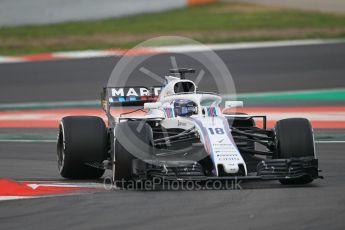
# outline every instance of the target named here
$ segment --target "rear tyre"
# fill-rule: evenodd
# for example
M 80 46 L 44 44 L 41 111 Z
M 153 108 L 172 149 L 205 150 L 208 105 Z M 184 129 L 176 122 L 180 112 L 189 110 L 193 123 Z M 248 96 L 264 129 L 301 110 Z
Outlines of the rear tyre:
M 101 177 L 104 173 L 105 169 L 96 168 L 89 165 L 93 165 L 100 166 L 107 157 L 107 130 L 104 122 L 101 118 L 92 116 L 69 116 L 63 118 L 59 127 L 59 133 L 57 146 L 58 164 L 59 171 L 62 177 L 72 179 L 96 179 Z
M 137 159 L 137 157 L 141 157 L 141 154 L 148 156 L 152 154 L 152 143 L 153 137 L 152 128 L 148 124 L 143 121 L 128 121 L 117 124 L 115 131 L 115 168 L 113 177 L 117 186 L 121 185 L 120 181 L 124 182 L 128 182 L 133 179 L 132 172 L 132 163 L 134 159 Z
M 273 158 L 284 159 L 306 157 L 310 157 L 315 158 L 314 142 L 312 126 L 308 120 L 303 118 L 291 118 L 278 121 L 275 127 L 277 146 L 276 154 Z M 306 184 L 313 181 L 312 177 L 306 176 L 305 177 L 293 179 L 281 179 L 280 182 L 282 184 Z

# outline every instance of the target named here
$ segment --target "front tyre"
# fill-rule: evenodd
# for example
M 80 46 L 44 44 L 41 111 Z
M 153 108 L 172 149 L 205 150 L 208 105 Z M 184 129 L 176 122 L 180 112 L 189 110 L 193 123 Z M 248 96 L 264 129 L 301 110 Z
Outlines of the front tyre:
M 90 165 L 102 165 L 102 163 L 107 157 L 107 130 L 104 122 L 101 118 L 92 116 L 69 116 L 63 118 L 60 123 L 57 147 L 58 163 L 59 171 L 62 177 L 70 179 L 96 179 L 101 177 L 104 173 L 104 169 L 93 167 Z
M 275 158 L 281 159 L 285 159 L 306 157 L 315 158 L 315 154 L 313 132 L 312 127 L 308 119 L 302 118 L 290 118 L 278 121 L 275 127 L 276 138 L 277 146 Z M 303 176 L 305 177 L 290 179 L 281 179 L 279 183 L 286 184 L 307 184 L 312 182 L 314 180 L 309 176 Z
M 133 179 L 132 172 L 132 163 L 134 159 L 141 158 L 145 158 L 152 157 L 152 146 L 153 136 L 152 129 L 149 124 L 144 121 L 128 121 L 117 124 L 115 131 L 115 169 L 113 172 L 113 178 L 115 179 L 115 183 L 120 182 L 128 182 Z

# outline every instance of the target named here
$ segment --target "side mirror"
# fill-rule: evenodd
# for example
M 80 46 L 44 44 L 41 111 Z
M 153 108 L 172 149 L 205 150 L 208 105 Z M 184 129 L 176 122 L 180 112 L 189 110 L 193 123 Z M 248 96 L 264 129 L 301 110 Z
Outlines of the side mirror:
M 243 101 L 225 101 L 225 106 L 223 110 L 223 111 L 227 109 L 241 107 L 243 107 Z
M 153 102 L 151 103 L 144 103 L 144 109 L 159 109 L 162 105 L 162 103 L 160 102 Z

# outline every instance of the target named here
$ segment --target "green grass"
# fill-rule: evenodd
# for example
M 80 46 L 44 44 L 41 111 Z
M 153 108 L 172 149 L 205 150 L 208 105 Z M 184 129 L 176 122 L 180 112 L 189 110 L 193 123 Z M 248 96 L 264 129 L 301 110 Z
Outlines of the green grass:
M 118 19 L 112 19 L 96 21 L 66 23 L 43 26 L 32 26 L 5 28 L 0 28 L 0 55 L 46 52 L 61 50 L 100 49 L 113 47 L 120 48 L 128 48 L 148 38 L 163 35 L 180 35 L 190 37 L 201 42 L 228 42 L 251 41 L 304 38 L 345 38 L 345 15 L 339 15 L 269 7 L 248 4 L 230 3 L 219 3 L 211 5 L 194 7 L 161 13 L 134 16 Z

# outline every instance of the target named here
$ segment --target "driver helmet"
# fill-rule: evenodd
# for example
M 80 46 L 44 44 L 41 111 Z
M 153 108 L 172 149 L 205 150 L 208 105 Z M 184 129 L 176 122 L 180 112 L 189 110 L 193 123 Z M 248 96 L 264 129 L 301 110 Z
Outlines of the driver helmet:
M 181 99 L 179 99 L 174 101 L 174 110 L 175 116 L 178 116 L 187 117 L 198 113 L 198 108 L 196 103 L 191 100 Z

